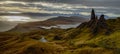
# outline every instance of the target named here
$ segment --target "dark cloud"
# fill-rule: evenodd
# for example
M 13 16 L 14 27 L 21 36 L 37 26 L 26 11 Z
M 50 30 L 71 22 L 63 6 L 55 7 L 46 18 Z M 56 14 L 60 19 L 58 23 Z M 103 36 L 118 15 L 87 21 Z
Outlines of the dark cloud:
M 17 1 L 30 2 L 48 2 L 59 3 L 63 3 L 76 4 L 82 4 L 90 6 L 106 6 L 119 7 L 120 6 L 119 2 L 120 4 L 120 0 L 0 0 L 1 1 Z
M 77 13 L 80 12 L 90 12 L 90 9 L 93 8 L 97 10 L 99 14 L 100 13 L 110 13 L 111 11 L 111 13 L 120 15 L 120 0 L 0 0 L 1 1 L 19 1 L 27 3 L 30 3 L 26 5 L 22 4 L 18 3 L 20 4 L 16 3 L 12 4 L 0 5 L 2 7 L 6 7 L 4 6 L 9 7 L 13 6 L 18 7 L 22 7 L 20 8 L 24 7 L 23 8 L 25 7 L 27 9 L 28 8 L 29 10 L 29 7 L 34 7 L 35 6 L 42 11 L 43 10 L 48 13 L 53 13 L 51 12 L 56 13 L 61 14 L 59 13 L 63 14 L 68 12 L 68 13 L 72 12 L 73 14 L 77 12 Z M 37 3 L 42 2 L 47 2 L 48 4 L 43 5 L 45 4 L 34 4 L 34 2 L 39 2 Z M 62 5 L 63 4 L 68 4 L 66 6 Z M 82 4 L 84 7 L 81 7 Z M 16 8 L 15 10 L 17 11 Z M 59 4 L 60 2 L 61 4 Z M 41 11 L 40 13 L 42 13 Z M 57 4 L 54 4 L 55 3 Z
M 14 1 L 18 1 L 31 2 L 48 2 L 59 3 L 63 3 L 76 4 L 81 4 L 89 6 L 103 6 L 116 7 L 120 7 L 120 6 L 119 2 L 120 4 L 120 0 L 12 0 Z M 4 0 L 4 1 L 5 1 L 6 0 Z

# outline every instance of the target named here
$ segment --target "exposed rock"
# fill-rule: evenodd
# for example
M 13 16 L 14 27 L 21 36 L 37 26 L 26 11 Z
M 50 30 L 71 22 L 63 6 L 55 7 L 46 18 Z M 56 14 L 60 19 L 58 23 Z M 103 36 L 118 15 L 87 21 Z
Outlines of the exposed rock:
M 91 16 L 91 20 L 95 20 L 96 17 L 94 9 L 92 9 Z
M 99 19 L 100 22 L 105 22 L 106 21 L 104 17 L 104 15 L 101 15 Z
M 95 14 L 94 9 L 93 10 L 92 8 L 91 17 L 90 21 L 82 23 L 80 26 L 77 27 L 81 29 L 85 27 L 88 28 L 90 28 L 90 33 L 91 31 L 93 35 L 97 35 L 98 33 L 109 34 L 110 34 L 112 30 L 111 30 L 107 24 L 105 19 L 104 16 L 105 15 L 101 15 L 99 19 L 98 18 Z
M 85 22 L 83 23 L 79 26 L 78 27 L 80 28 L 84 27 L 88 27 L 93 28 L 94 26 L 98 21 L 97 16 L 95 14 L 94 9 L 92 9 L 91 16 L 91 18 L 89 22 Z
M 105 15 L 101 15 L 98 21 L 97 20 L 95 25 L 92 26 L 94 26 L 92 30 L 92 33 L 96 35 L 97 33 L 101 32 L 102 33 L 103 32 L 105 34 L 110 34 L 111 30 L 107 24 L 105 19 L 104 16 Z

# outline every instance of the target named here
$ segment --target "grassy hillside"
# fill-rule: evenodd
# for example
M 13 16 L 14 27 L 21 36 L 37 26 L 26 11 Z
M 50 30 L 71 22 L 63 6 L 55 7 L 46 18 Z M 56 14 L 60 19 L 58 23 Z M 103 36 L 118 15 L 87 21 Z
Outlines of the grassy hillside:
M 120 19 L 119 17 L 114 19 L 110 19 L 106 20 L 104 17 L 104 15 L 101 15 L 99 19 L 96 16 L 94 10 L 92 10 L 91 15 L 91 20 L 87 22 L 84 22 L 81 24 L 76 28 L 62 29 L 58 28 L 46 29 L 38 29 L 32 30 L 34 29 L 29 28 L 29 26 L 37 25 L 39 24 L 23 24 L 23 26 L 17 26 L 16 29 L 20 30 L 25 31 L 25 29 L 29 29 L 33 31 L 25 32 L 17 32 L 13 31 L 3 32 L 0 33 L 0 54 L 120 54 L 120 38 L 119 40 L 120 32 Z M 44 37 L 47 41 L 48 42 L 43 42 L 40 40 Z M 19 29 L 19 27 L 21 28 L 23 29 Z M 54 22 L 56 20 L 55 18 Z M 64 20 L 63 18 L 62 20 Z
M 58 45 L 53 44 L 55 43 L 43 43 L 37 40 L 32 39 L 26 36 L 27 37 L 21 36 L 20 37 L 18 33 L 16 37 L 16 34 L 15 33 L 11 33 L 5 32 L 7 33 L 0 33 L 0 54 L 57 54 L 55 53 L 60 54 L 62 50 L 62 48 Z
M 85 23 L 81 24 L 81 26 L 84 25 L 82 28 L 78 26 L 77 28 L 63 29 L 55 28 L 49 29 L 35 30 L 28 32 L 23 33 L 19 32 L 1 32 L 0 35 L 0 54 L 119 54 L 120 52 L 120 26 L 119 21 L 120 23 L 120 18 L 115 18 L 117 19 L 108 19 L 106 22 L 108 25 L 112 30 L 110 34 L 109 35 L 105 34 L 104 34 L 106 30 L 105 29 L 101 29 L 101 27 L 99 27 L 98 34 L 97 32 L 95 36 L 92 30 L 91 32 L 91 28 L 86 26 L 87 24 L 86 25 L 84 24 Z M 39 40 L 44 36 L 47 40 L 49 42 L 44 43 Z
M 91 32 L 91 28 L 85 26 L 84 28 L 83 26 L 81 30 L 81 28 L 77 28 L 71 29 L 67 31 L 61 35 L 65 41 L 66 42 L 70 45 L 68 46 L 72 46 L 73 47 L 69 49 L 66 53 L 67 54 L 119 54 L 120 52 L 120 47 L 119 49 L 120 45 L 120 41 L 119 43 L 120 39 L 119 40 L 120 33 L 119 35 L 120 31 L 120 27 L 118 26 L 120 26 L 119 22 L 120 22 L 119 18 L 115 19 L 111 19 L 107 20 L 107 23 L 110 28 L 112 28 L 112 32 L 108 35 L 104 34 L 105 30 L 103 29 L 98 30 L 100 31 L 102 32 L 100 32 L 96 35 L 95 35 Z

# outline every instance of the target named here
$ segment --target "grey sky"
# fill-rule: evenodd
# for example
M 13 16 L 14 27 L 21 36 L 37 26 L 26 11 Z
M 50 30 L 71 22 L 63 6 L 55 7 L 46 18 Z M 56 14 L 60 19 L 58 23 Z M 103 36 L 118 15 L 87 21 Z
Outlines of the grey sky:
M 114 17 L 120 16 L 120 0 L 0 0 L 0 4 L 1 8 L 0 6 L 0 11 L 5 12 L 3 11 L 7 12 L 11 11 L 18 12 L 28 12 L 37 13 L 35 12 L 40 13 L 55 14 L 55 15 L 64 14 L 69 14 L 71 15 L 74 14 L 72 15 L 76 14 L 85 15 L 89 15 L 89 13 L 93 7 L 96 11 L 98 15 L 99 14 L 103 14 L 103 13 L 111 17 L 113 16 Z M 8 2 L 10 1 L 15 1 L 13 2 Z
M 120 0 L 0 0 L 0 23 L 1 27 L 0 26 L 0 31 L 4 31 L 5 28 L 5 30 L 11 28 L 15 25 L 16 25 L 16 23 L 6 22 L 7 21 L 32 21 L 45 20 L 49 18 L 51 18 L 55 16 L 85 16 L 83 17 L 89 16 L 92 8 L 94 8 L 96 12 L 97 16 L 98 15 L 104 14 L 110 17 L 120 17 Z M 3 14 L 17 14 L 14 16 L 1 16 Z M 24 15 L 25 16 L 15 16 L 18 14 Z M 27 16 L 23 14 L 27 14 L 30 16 Z

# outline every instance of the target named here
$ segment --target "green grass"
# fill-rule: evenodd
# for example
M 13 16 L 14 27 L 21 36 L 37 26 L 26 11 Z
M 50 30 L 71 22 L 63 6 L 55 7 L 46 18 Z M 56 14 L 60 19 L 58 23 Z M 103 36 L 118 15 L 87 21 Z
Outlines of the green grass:
M 108 23 L 109 27 L 113 29 L 113 32 L 109 35 L 102 34 L 104 33 L 104 30 L 96 35 L 92 35 L 91 31 L 90 33 L 90 28 L 85 27 L 81 29 L 79 28 L 63 29 L 55 28 L 47 30 L 35 30 L 28 32 L 23 33 L 17 32 L 1 32 L 0 35 L 0 54 L 119 54 L 120 52 L 120 27 L 119 29 L 120 25 L 119 22 L 120 22 L 119 18 L 117 19 L 111 19 L 106 22 Z M 43 43 L 38 40 L 41 39 L 42 36 L 46 36 L 45 37 L 48 41 L 47 43 Z M 61 39 L 56 39 L 55 38 L 56 36 L 59 36 L 57 37 Z
M 0 54 L 54 54 L 59 53 L 57 54 L 61 53 L 62 49 L 61 51 L 61 48 L 56 45 L 52 45 L 55 43 L 51 44 L 47 43 L 42 43 L 39 41 L 32 39 L 28 37 L 20 38 L 23 36 L 19 36 L 13 37 L 14 36 L 9 36 L 9 38 L 1 40 L 0 45 Z M 8 36 L 0 36 L 0 38 L 5 38 Z

